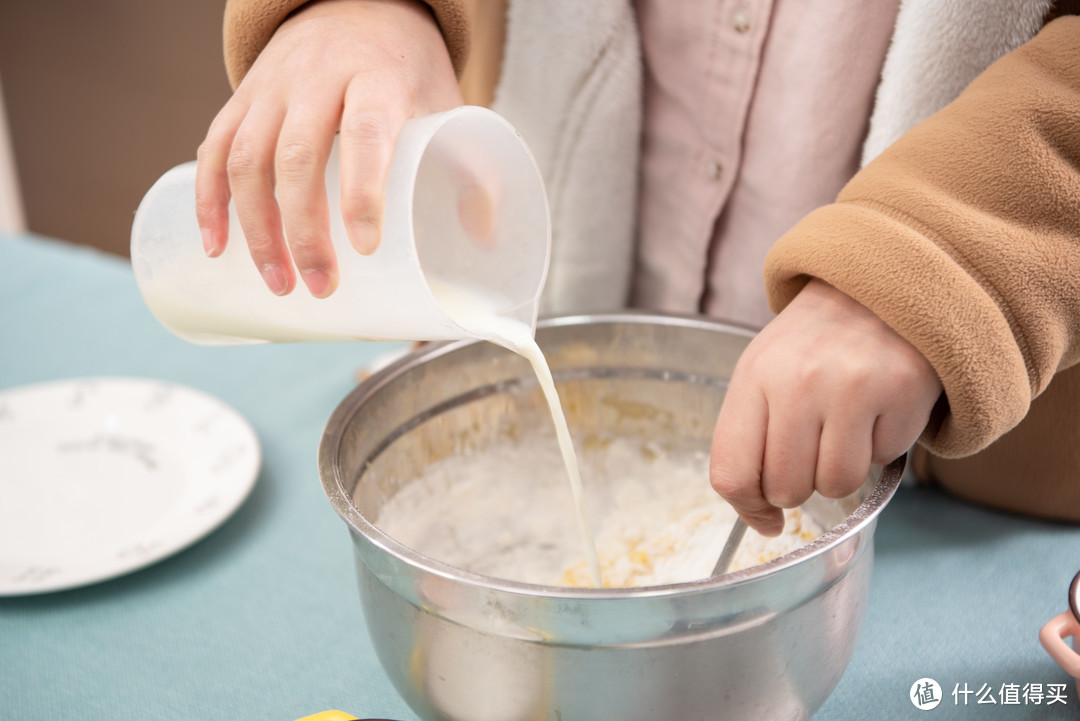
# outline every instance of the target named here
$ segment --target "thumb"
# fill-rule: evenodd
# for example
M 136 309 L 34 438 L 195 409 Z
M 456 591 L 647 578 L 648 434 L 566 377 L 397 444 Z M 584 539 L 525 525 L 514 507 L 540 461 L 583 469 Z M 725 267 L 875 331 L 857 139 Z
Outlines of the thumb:
M 341 211 L 351 244 L 359 252 L 366 255 L 374 252 L 380 243 L 384 217 L 386 185 L 397 138 L 404 121 L 403 116 L 386 109 L 380 111 L 368 108 L 362 110 L 350 109 L 347 95 L 340 131 L 341 191 Z
M 776 536 L 782 532 L 784 523 L 783 511 L 766 501 L 762 488 L 761 478 L 768 418 L 768 407 L 765 397 L 757 387 L 740 380 L 737 373 L 729 388 L 715 427 L 710 458 L 710 481 L 713 488 L 730 504 L 749 526 L 765 536 Z

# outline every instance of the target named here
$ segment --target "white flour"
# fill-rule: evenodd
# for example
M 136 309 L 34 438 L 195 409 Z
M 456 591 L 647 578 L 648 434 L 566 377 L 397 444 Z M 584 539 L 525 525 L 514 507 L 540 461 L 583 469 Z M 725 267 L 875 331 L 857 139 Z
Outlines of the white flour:
M 562 461 L 554 438 L 539 436 L 441 460 L 430 466 L 384 506 L 376 522 L 384 531 L 411 548 L 453 566 L 504 579 L 548 585 L 591 586 Z M 707 453 L 672 455 L 650 445 L 627 439 L 591 440 L 578 447 L 585 484 L 585 508 L 593 528 L 605 587 L 647 586 L 694 580 L 709 575 L 735 518 L 734 510 L 709 487 Z M 824 532 L 808 515 L 796 509 L 788 512 L 784 534 L 768 540 L 749 529 L 732 564 L 733 571 L 761 563 L 798 548 Z

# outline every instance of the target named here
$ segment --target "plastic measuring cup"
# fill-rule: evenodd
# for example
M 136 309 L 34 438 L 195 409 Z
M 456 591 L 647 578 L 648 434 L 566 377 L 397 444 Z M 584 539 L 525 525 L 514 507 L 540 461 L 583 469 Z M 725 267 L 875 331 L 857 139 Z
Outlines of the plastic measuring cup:
M 495 300 L 499 315 L 535 326 L 538 298 L 546 277 L 550 250 L 550 221 L 541 175 L 523 139 L 504 118 L 486 108 L 468 106 L 407 121 L 398 139 L 387 185 L 382 242 L 374 254 L 364 257 L 349 245 L 340 211 L 339 159 L 336 141 L 326 172 L 331 237 L 339 263 L 339 288 L 327 299 L 316 299 L 300 284 L 289 296 L 275 296 L 264 284 L 251 258 L 238 221 L 230 205 L 229 241 L 223 254 L 212 259 L 205 256 L 196 217 L 194 195 L 195 161 L 171 169 L 150 188 L 138 208 L 132 229 L 131 258 L 138 285 L 149 308 L 163 325 L 186 340 L 207 344 L 308 341 L 457 339 L 471 336 L 439 299 L 438 288 L 447 285 L 469 288 Z

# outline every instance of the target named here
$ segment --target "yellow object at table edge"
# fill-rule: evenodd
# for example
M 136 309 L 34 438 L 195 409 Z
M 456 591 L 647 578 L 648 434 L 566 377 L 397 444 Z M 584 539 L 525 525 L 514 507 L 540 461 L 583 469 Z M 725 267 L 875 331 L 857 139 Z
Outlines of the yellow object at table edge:
M 329 710 L 298 719 L 297 721 L 358 721 L 357 717 L 338 710 Z

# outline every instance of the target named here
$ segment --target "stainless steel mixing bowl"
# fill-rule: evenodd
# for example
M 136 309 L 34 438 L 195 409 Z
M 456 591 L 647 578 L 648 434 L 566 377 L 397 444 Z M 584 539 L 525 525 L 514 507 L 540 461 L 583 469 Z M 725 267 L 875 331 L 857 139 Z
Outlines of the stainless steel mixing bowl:
M 578 589 L 529 585 L 480 575 L 449 566 L 405 547 L 373 525 L 381 506 L 426 465 L 442 457 L 550 426 L 532 372 L 523 360 L 487 342 L 456 342 L 429 347 L 377 373 L 348 396 L 329 418 L 319 450 L 319 468 L 326 495 L 352 532 L 364 616 L 379 659 L 401 695 L 422 719 L 465 721 L 632 721 L 728 719 L 806 719 L 824 702 L 848 664 L 864 613 L 873 558 L 872 539 L 876 518 L 901 481 L 903 459 L 873 471 L 858 493 L 840 503 L 814 498 L 802 508 L 830 530 L 814 542 L 777 560 L 716 579 L 640 589 Z M 674 449 L 707 448 L 729 376 L 752 332 L 705 320 L 628 313 L 559 318 L 542 323 L 536 334 L 554 372 L 573 435 L 579 440 L 602 434 L 641 437 Z

